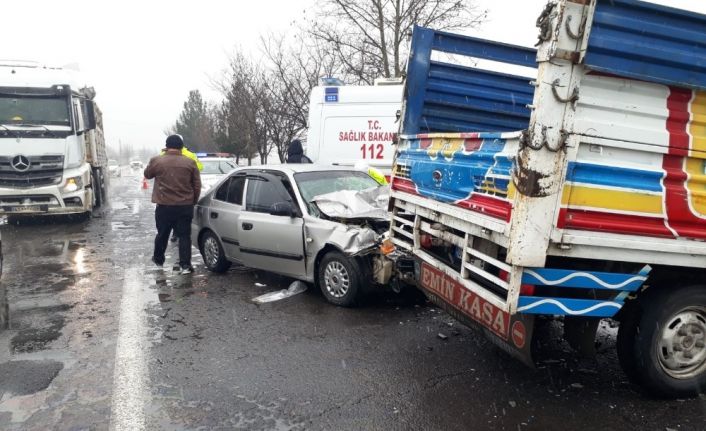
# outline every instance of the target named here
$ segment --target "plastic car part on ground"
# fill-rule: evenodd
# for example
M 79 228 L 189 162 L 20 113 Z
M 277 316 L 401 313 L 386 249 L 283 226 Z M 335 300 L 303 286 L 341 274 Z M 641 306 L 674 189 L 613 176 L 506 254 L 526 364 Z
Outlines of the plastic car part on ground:
M 322 213 L 331 218 L 348 219 L 368 218 L 386 220 L 390 217 L 387 210 L 390 192 L 389 186 L 382 186 L 374 188 L 360 191 L 346 190 L 315 196 L 312 200 L 317 206 Z
M 303 292 L 307 290 L 307 285 L 303 282 L 298 280 L 291 283 L 288 289 L 284 289 L 279 291 L 267 293 L 252 299 L 254 303 L 260 304 L 282 300 Z

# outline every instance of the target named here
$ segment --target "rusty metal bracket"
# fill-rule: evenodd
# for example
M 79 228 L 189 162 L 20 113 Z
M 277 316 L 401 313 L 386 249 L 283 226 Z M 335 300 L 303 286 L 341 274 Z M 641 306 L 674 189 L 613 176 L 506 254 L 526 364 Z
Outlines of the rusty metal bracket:
M 571 103 L 574 110 L 575 108 L 575 103 L 579 100 L 579 95 L 578 88 L 574 87 L 571 95 L 567 98 L 562 97 L 558 94 L 557 87 L 560 83 L 559 79 L 557 79 L 551 84 L 552 92 L 556 100 L 562 103 Z
M 585 30 L 585 26 L 586 22 L 583 18 L 579 25 L 577 34 L 576 32 L 575 34 L 571 28 L 572 15 L 568 15 L 566 19 L 565 24 L 565 28 L 568 36 L 575 40 L 579 40 L 583 37 Z
M 551 40 L 552 34 L 552 29 L 551 20 L 554 16 L 553 12 L 556 6 L 556 3 L 550 2 L 545 7 L 536 21 L 536 25 L 540 30 L 537 43 L 534 45 L 537 46 L 545 42 Z
M 520 149 L 527 148 L 538 151 L 544 148 L 551 152 L 557 152 L 564 149 L 566 146 L 569 134 L 566 130 L 560 130 L 560 138 L 557 146 L 550 145 L 547 138 L 547 126 L 541 126 L 542 139 L 539 144 L 534 144 L 532 134 L 528 128 L 522 131 L 519 139 Z

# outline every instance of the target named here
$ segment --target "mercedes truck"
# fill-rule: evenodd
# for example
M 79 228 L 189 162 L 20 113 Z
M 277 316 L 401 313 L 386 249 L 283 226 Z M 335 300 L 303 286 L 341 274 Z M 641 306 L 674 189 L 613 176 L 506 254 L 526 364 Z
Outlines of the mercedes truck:
M 13 218 L 29 215 L 78 214 L 88 216 L 105 201 L 108 181 L 106 147 L 104 138 L 101 113 L 94 101 L 95 89 L 83 85 L 77 72 L 70 69 L 51 67 L 29 62 L 0 62 L 0 214 Z

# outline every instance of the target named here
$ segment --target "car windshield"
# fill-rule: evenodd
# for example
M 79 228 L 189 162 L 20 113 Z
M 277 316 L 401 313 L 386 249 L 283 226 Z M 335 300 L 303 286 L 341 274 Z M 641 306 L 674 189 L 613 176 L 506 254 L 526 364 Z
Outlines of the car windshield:
M 53 125 L 70 126 L 69 114 L 69 106 L 66 98 L 35 96 L 30 96 L 22 97 L 2 95 L 0 98 L 0 124 L 9 124 Z
M 294 175 L 298 187 L 302 196 L 307 203 L 310 203 L 313 198 L 319 195 L 346 190 L 352 190 L 357 191 L 369 189 L 380 185 L 366 173 L 357 171 L 337 171 L 302 172 Z
M 201 161 L 203 165 L 203 170 L 202 168 L 201 174 L 226 174 L 232 170 L 237 166 L 233 163 L 228 161 L 222 160 L 204 160 L 206 161 Z

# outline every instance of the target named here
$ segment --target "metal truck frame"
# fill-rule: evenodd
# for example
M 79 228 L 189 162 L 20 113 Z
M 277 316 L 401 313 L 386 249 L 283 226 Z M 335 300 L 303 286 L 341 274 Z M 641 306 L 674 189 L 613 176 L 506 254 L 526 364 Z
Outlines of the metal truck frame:
M 633 0 L 563 0 L 548 4 L 537 21 L 540 33 L 537 51 L 416 27 L 408 66 L 401 137 L 393 172 L 391 242 L 416 258 L 415 280 L 431 299 L 462 320 L 479 327 L 504 349 L 530 364 L 534 315 L 563 316 L 566 339 L 577 349 L 590 354 L 600 318 L 620 320 L 617 345 L 620 362 L 629 378 L 657 394 L 673 397 L 694 395 L 706 389 L 706 96 L 706 16 Z M 525 66 L 537 66 L 537 78 L 529 82 L 520 77 L 431 62 L 431 50 Z

